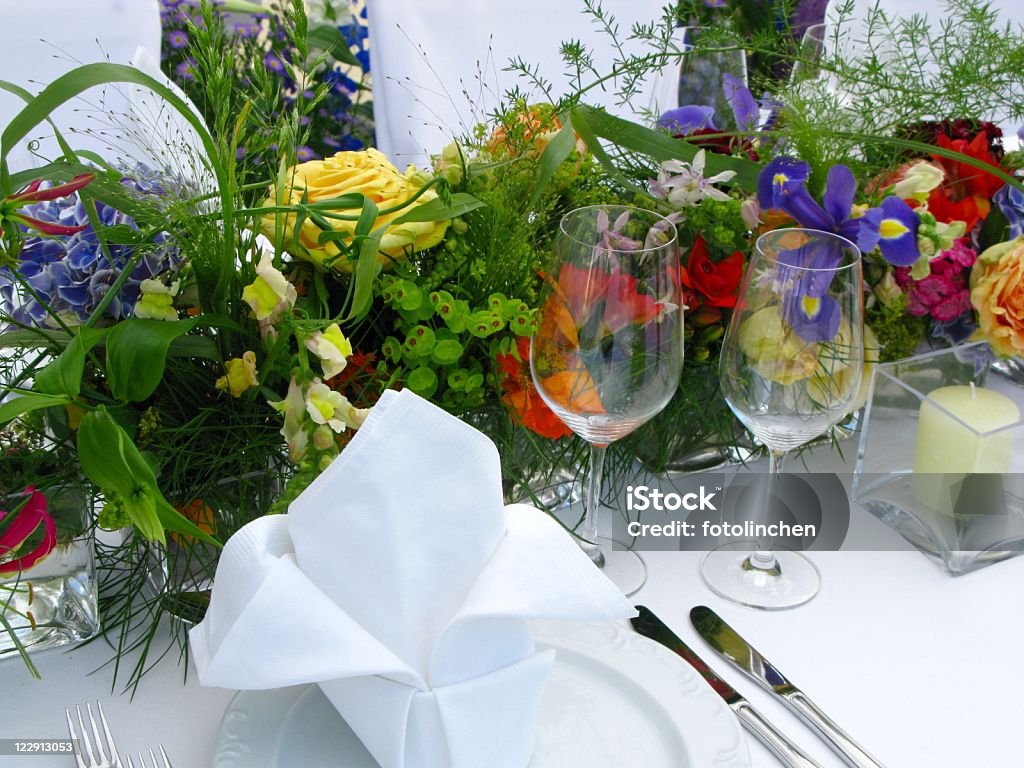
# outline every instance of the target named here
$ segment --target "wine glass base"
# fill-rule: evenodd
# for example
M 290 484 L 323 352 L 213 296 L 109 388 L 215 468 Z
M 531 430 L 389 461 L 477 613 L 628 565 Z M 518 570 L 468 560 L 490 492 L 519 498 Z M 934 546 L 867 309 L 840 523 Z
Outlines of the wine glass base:
M 752 542 L 732 542 L 709 552 L 702 561 L 701 572 L 705 584 L 717 595 L 733 603 L 760 610 L 783 610 L 801 605 L 811 600 L 820 591 L 821 575 L 813 562 L 800 553 L 786 550 L 774 552 L 778 567 L 772 571 L 751 568 L 747 561 L 757 543 Z
M 645 561 L 637 552 L 626 550 L 613 550 L 613 539 L 599 536 L 597 542 L 604 557 L 604 564 L 600 571 L 628 597 L 639 591 L 647 581 L 647 567 Z

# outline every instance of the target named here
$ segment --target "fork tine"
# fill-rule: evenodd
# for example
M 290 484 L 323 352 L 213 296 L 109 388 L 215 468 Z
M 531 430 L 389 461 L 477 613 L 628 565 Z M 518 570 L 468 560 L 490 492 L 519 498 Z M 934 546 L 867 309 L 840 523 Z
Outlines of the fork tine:
M 167 755 L 162 745 L 158 745 L 163 762 L 163 768 L 172 768 L 171 764 Z M 158 768 L 157 764 L 154 759 L 154 768 Z
M 110 759 L 107 755 L 101 739 L 97 720 L 94 716 L 91 707 L 91 703 L 87 703 L 87 711 L 90 718 L 92 731 L 95 738 L 95 745 L 99 755 L 102 764 L 110 763 Z
M 84 745 L 89 758 L 89 766 L 86 768 L 97 768 L 98 764 L 94 755 L 90 738 L 85 726 L 80 705 L 76 705 L 76 711 Z M 91 718 L 91 709 L 90 711 L 90 720 Z M 97 740 L 98 742 L 98 733 Z
M 109 726 L 101 704 L 98 700 L 97 705 L 100 718 L 106 738 L 108 747 L 110 751 L 110 759 L 112 763 L 112 768 L 119 768 L 121 762 L 113 739 L 110 732 Z
M 131 758 L 130 753 L 126 753 L 127 768 L 134 768 L 134 766 Z M 145 768 L 144 764 L 141 768 Z
M 84 762 L 81 755 L 81 748 L 80 741 L 77 735 L 70 713 L 69 708 L 65 709 L 70 738 L 71 738 L 73 743 L 73 752 L 78 768 L 88 768 Z

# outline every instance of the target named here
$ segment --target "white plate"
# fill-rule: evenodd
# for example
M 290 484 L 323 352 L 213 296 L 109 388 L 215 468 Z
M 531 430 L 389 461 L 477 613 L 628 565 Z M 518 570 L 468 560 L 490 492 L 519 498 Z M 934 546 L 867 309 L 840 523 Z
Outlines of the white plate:
M 695 671 L 672 652 L 616 623 L 586 624 L 534 622 L 532 626 L 539 648 L 556 648 L 557 659 L 544 692 L 531 768 L 592 768 L 599 765 L 632 768 L 750 768 L 745 739 L 733 714 Z M 213 768 L 378 768 L 376 763 L 316 685 L 305 685 L 269 691 L 243 691 L 235 696 L 224 715 L 213 763 Z

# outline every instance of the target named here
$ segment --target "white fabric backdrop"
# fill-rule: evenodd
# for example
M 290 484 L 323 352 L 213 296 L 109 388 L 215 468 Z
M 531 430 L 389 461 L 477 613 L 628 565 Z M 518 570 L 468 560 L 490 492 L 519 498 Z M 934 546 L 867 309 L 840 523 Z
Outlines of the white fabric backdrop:
M 159 57 L 161 34 L 159 0 L 0 0 L 0 17 L 5 34 L 0 50 L 0 78 L 20 85 L 35 94 L 62 74 L 81 64 L 107 60 L 127 65 L 141 45 Z M 110 118 L 103 113 L 123 114 L 127 108 L 124 88 L 91 89 L 84 97 L 66 105 L 56 113 L 56 122 L 73 148 L 93 150 L 114 159 L 126 151 L 115 145 L 111 154 L 111 143 L 102 133 L 111 131 Z M 4 126 L 24 107 L 24 101 L 4 90 L 0 95 L 0 126 Z M 39 165 L 43 160 L 33 157 L 24 141 L 11 155 L 11 170 L 18 170 Z M 56 144 L 51 138 L 43 138 L 38 153 L 48 159 L 59 153 Z M 29 134 L 33 138 L 44 137 L 51 132 L 46 124 Z M 72 127 L 89 133 L 66 133 Z
M 431 154 L 437 154 L 453 138 L 465 134 L 496 107 L 504 90 L 516 85 L 529 92 L 531 84 L 502 69 L 517 55 L 530 65 L 538 64 L 541 75 L 552 83 L 555 98 L 571 89 L 559 51 L 562 41 L 581 40 L 592 50 L 598 72 L 610 71 L 613 53 L 609 38 L 584 11 L 583 0 L 369 0 L 368 6 L 373 78 L 373 94 L 378 147 L 399 166 L 409 162 L 425 163 Z M 603 0 L 603 9 L 617 19 L 620 39 L 624 40 L 635 22 L 650 23 L 660 18 L 664 0 Z M 620 115 L 629 116 L 649 106 L 649 95 L 637 96 L 632 107 L 615 104 L 614 88 L 589 93 L 588 103 L 597 103 Z M 632 53 L 646 52 L 641 44 L 631 43 L 625 47 Z M 533 92 L 533 100 L 542 101 L 540 92 Z M 584 84 L 595 78 L 585 75 Z

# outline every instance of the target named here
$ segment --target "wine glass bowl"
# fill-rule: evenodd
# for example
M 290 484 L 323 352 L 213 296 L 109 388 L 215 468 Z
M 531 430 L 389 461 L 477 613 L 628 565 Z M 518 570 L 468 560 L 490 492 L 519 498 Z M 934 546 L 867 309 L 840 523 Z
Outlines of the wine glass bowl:
M 534 384 L 542 399 L 568 427 L 591 445 L 591 463 L 580 543 L 597 564 L 611 563 L 610 552 L 598 543 L 596 518 L 606 446 L 628 434 L 654 416 L 667 404 L 678 387 L 683 350 L 678 248 L 674 224 L 654 212 L 627 206 L 591 206 L 568 212 L 562 219 L 545 277 L 536 330 L 531 340 L 530 363 Z M 642 586 L 646 573 L 638 558 L 639 569 L 625 565 L 617 579 L 618 568 L 605 571 L 628 595 Z M 616 561 L 634 563 L 635 553 L 616 553 Z
M 845 417 L 856 402 L 863 373 L 864 347 L 863 324 L 863 288 L 860 253 L 855 245 L 832 233 L 803 229 L 781 229 L 760 236 L 746 273 L 722 348 L 719 370 L 723 394 L 734 414 L 770 453 L 769 482 L 765 502 L 765 516 L 786 453 L 816 438 Z M 770 609 L 790 608 L 812 599 L 821 581 L 813 564 L 795 552 L 773 553 L 770 540 L 758 540 L 749 556 L 732 545 L 710 552 L 701 567 L 705 582 L 718 594 L 742 605 Z

